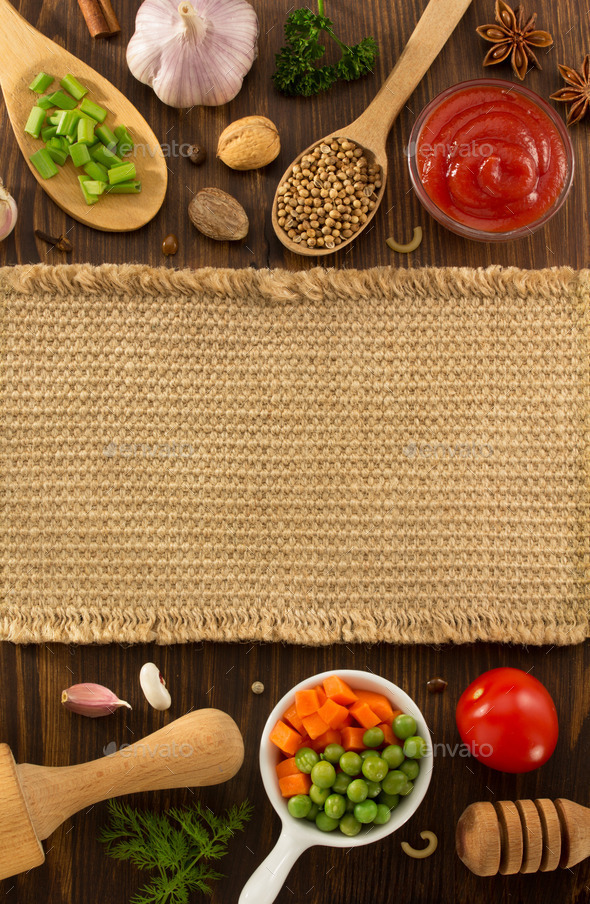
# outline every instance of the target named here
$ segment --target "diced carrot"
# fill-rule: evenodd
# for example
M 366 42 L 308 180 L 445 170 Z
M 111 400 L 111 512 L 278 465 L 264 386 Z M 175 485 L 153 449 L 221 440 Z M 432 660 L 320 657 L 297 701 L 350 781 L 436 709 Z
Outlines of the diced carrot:
M 270 735 L 270 740 L 286 754 L 292 757 L 302 745 L 302 739 L 300 734 L 292 729 L 284 721 L 279 720 L 274 727 Z
M 311 738 L 305 733 L 303 733 L 303 735 L 301 739 L 300 748 L 297 749 L 299 749 L 302 747 L 312 747 L 313 743 Z
M 322 685 L 318 685 L 315 689 L 318 696 L 318 702 L 320 708 L 326 701 L 327 697 Z
M 318 752 L 323 751 L 328 744 L 341 744 L 341 732 L 333 729 L 329 729 L 325 733 L 319 736 L 319 737 L 312 741 L 312 748 Z
M 283 714 L 283 720 L 289 723 L 297 732 L 301 733 L 303 726 L 302 719 L 298 716 L 295 703 Z
M 368 690 L 354 690 L 360 700 L 368 704 L 371 709 L 379 718 L 381 722 L 391 722 L 394 717 L 394 710 L 386 696 L 376 692 Z
M 310 775 L 300 772 L 296 774 L 289 775 L 279 779 L 279 787 L 283 797 L 291 797 L 298 794 L 308 794 L 312 783 Z
M 390 724 L 386 722 L 382 722 L 377 727 L 383 731 L 384 737 L 384 743 L 387 745 L 397 744 L 398 741 L 394 733 Z
M 348 711 L 347 715 L 340 727 L 341 730 L 344 727 L 350 726 L 354 726 L 354 721 L 352 717 Z
M 358 701 L 350 707 L 350 713 L 360 725 L 366 729 L 377 726 L 379 724 L 380 720 L 368 705 L 368 704 L 362 701 Z
M 302 719 L 317 712 L 319 705 L 318 697 L 315 688 L 303 690 L 296 692 L 296 707 L 297 715 Z
M 303 725 L 305 730 L 311 739 L 314 740 L 327 731 L 329 727 L 319 715 L 316 711 L 315 713 L 303 718 Z
M 280 761 L 277 765 L 276 768 L 277 775 L 279 779 L 283 778 L 288 775 L 297 774 L 299 770 L 293 757 Z
M 330 728 L 337 729 L 343 724 L 349 714 L 347 709 L 330 698 L 327 698 L 325 702 L 318 711 L 318 715 L 328 724 Z
M 350 688 L 348 684 L 336 675 L 332 675 L 324 680 L 323 684 L 326 695 L 337 703 L 344 705 L 348 705 L 358 700 L 358 698 L 354 691 Z
M 345 750 L 350 750 L 359 751 L 364 749 L 363 736 L 366 730 L 362 727 L 350 726 L 342 728 L 341 735 L 341 742 Z

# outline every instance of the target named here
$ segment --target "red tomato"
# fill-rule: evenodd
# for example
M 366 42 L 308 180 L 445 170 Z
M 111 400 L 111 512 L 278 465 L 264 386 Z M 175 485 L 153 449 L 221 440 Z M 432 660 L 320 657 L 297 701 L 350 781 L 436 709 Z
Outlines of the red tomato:
M 558 720 L 554 701 L 546 689 L 535 677 L 519 669 L 502 667 L 485 672 L 464 691 L 457 704 L 456 715 L 457 726 L 463 742 L 480 762 L 497 770 L 512 773 L 522 773 L 534 770 L 545 763 L 553 753 L 558 739 Z

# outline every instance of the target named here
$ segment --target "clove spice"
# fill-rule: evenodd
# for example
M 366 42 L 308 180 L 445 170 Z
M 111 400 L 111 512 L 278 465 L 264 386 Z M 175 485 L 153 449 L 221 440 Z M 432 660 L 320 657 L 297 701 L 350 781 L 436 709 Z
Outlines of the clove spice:
M 54 237 L 39 229 L 35 229 L 34 233 L 37 238 L 53 246 L 58 250 L 65 253 L 69 253 L 73 251 L 73 247 L 71 243 L 64 234 L 63 234 L 58 237 Z

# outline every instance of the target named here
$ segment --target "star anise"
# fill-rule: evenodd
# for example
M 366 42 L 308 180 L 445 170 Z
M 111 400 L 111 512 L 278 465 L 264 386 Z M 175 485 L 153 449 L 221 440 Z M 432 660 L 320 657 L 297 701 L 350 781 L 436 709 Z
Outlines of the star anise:
M 567 118 L 567 127 L 580 121 L 586 114 L 590 107 L 590 54 L 586 54 L 579 72 L 564 65 L 558 65 L 559 72 L 568 85 L 551 95 L 551 99 L 571 104 Z
M 510 57 L 512 68 L 516 76 L 522 81 L 525 77 L 530 63 L 540 69 L 542 68 L 532 48 L 550 47 L 553 43 L 552 37 L 548 32 L 535 29 L 537 14 L 533 14 L 528 20 L 525 20 L 523 5 L 519 6 L 516 12 L 502 0 L 496 0 L 495 11 L 496 23 L 480 26 L 476 30 L 481 37 L 495 45 L 488 52 L 483 62 L 484 67 L 499 63 Z

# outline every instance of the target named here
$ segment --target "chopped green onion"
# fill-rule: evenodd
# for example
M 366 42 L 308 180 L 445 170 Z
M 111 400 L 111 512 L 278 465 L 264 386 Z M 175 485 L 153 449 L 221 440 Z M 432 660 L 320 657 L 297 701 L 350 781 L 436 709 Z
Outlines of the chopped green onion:
M 86 190 L 91 194 L 99 196 L 104 193 L 108 183 L 101 181 L 90 180 L 85 182 Z
M 87 98 L 84 98 L 81 103 L 79 108 L 82 113 L 101 123 L 103 122 L 107 115 L 107 110 Z
M 46 145 L 47 152 L 53 161 L 62 167 L 66 162 L 68 158 L 68 152 L 59 146 L 52 145 L 51 143 L 55 139 L 51 139 Z
M 30 90 L 40 94 L 43 94 L 54 81 L 54 77 L 43 72 L 40 72 L 29 86 Z
M 118 184 L 127 181 L 136 179 L 136 169 L 134 163 L 122 163 L 124 164 L 114 166 L 109 169 L 108 177 L 110 185 Z
M 87 145 L 83 143 L 78 142 L 70 145 L 69 151 L 72 161 L 77 168 L 88 164 L 91 160 Z
M 108 169 L 104 166 L 92 160 L 92 161 L 84 166 L 84 172 L 94 181 L 108 182 Z
M 48 116 L 48 122 L 52 125 L 57 126 L 59 122 L 61 114 L 61 112 L 57 112 Z
M 37 106 L 34 106 L 31 111 L 25 125 L 24 132 L 35 138 L 39 138 L 45 119 L 45 111 Z
M 72 124 L 78 122 L 75 118 L 75 111 L 63 111 L 59 116 L 59 120 L 57 124 L 57 135 L 65 135 L 70 134 L 70 130 L 72 129 Z
M 46 149 L 44 148 L 35 152 L 29 159 L 32 164 L 37 170 L 43 179 L 47 179 L 57 175 L 59 171 L 55 163 Z
M 79 142 L 89 145 L 95 144 L 95 135 L 94 133 L 96 122 L 88 116 L 81 115 L 77 127 L 77 138 Z
M 54 105 L 60 109 L 65 110 L 72 110 L 76 108 L 77 104 L 76 98 L 66 95 L 63 91 L 59 90 L 50 95 L 50 97 Z
M 47 110 L 54 107 L 54 104 L 52 100 L 50 95 L 45 95 L 37 100 L 37 106 L 45 110 Z
M 86 182 L 91 181 L 88 176 L 78 176 L 78 180 L 83 194 L 88 205 L 91 205 L 97 202 L 98 196 L 89 193 L 86 188 Z
M 117 153 L 121 156 L 125 156 L 133 150 L 134 146 L 133 138 L 125 126 L 119 126 L 115 128 L 114 133 L 117 139 L 118 144 Z
M 115 193 L 113 194 L 124 193 L 140 193 L 142 189 L 141 182 L 136 180 L 134 181 L 124 182 L 112 185 L 107 189 L 106 194 Z
M 97 162 L 105 166 L 109 169 L 112 167 L 123 164 L 123 160 L 120 158 L 112 151 L 101 144 L 98 144 L 93 146 L 89 149 L 91 157 Z
M 114 151 L 117 145 L 117 140 L 114 134 L 108 126 L 104 125 L 96 126 L 95 133 L 103 145 Z
M 60 80 L 60 86 L 77 100 L 81 100 L 88 92 L 88 89 L 83 86 L 72 74 L 69 74 Z
M 42 129 L 40 135 L 41 133 L 41 138 L 45 143 L 51 138 L 55 136 L 57 132 L 57 126 L 49 126 Z

